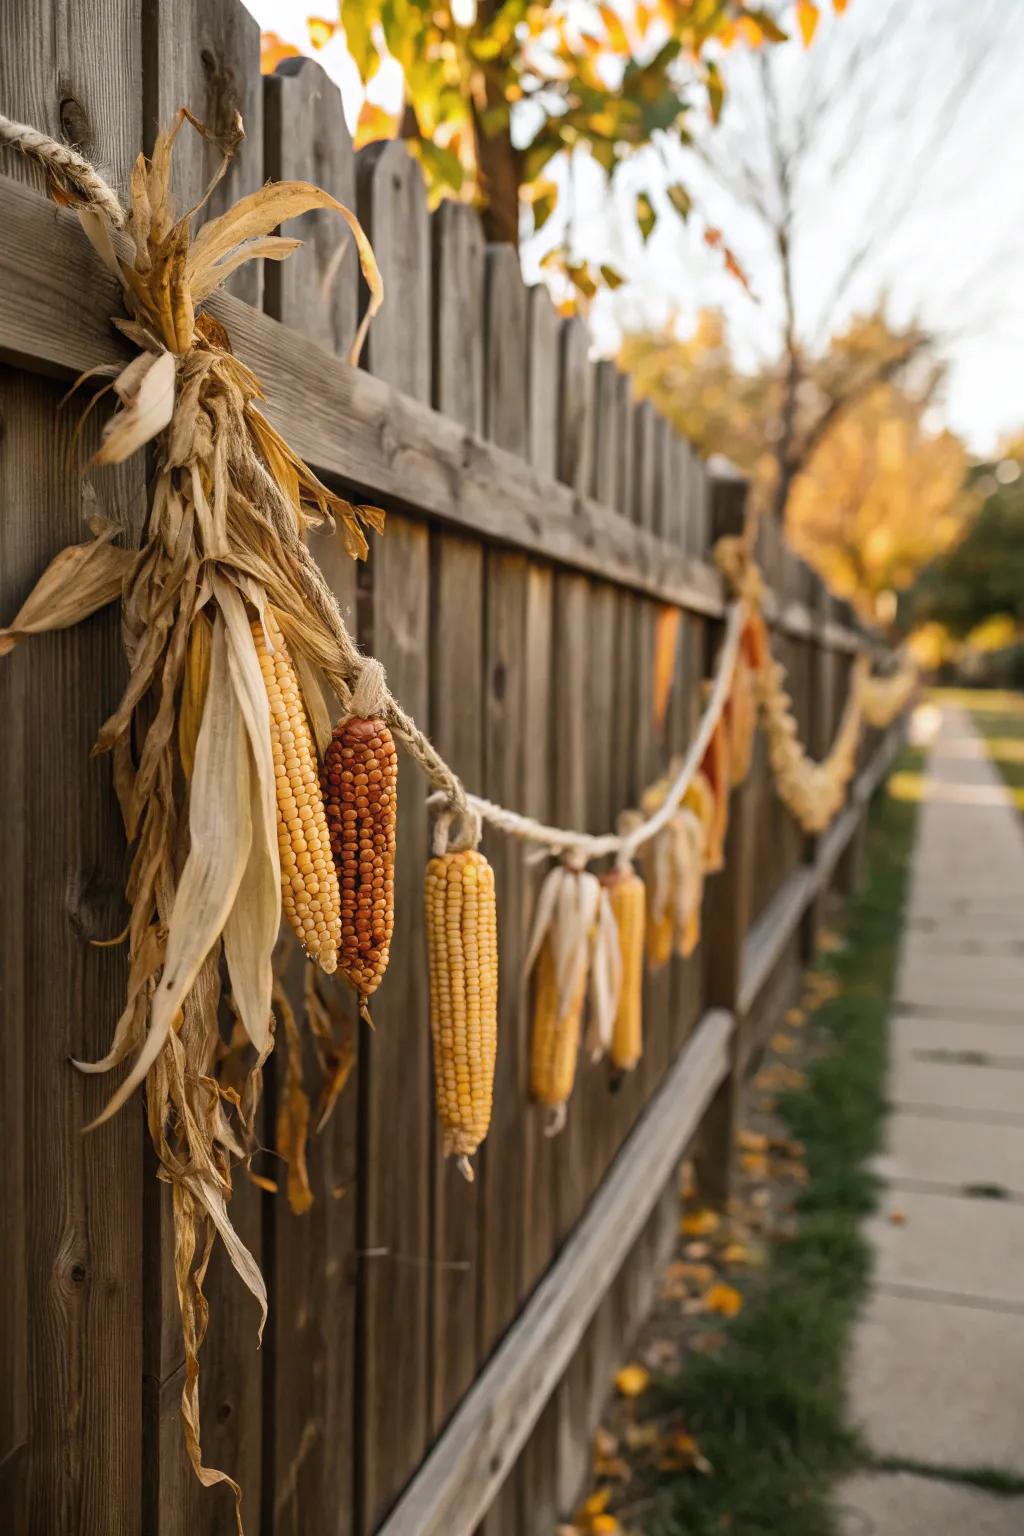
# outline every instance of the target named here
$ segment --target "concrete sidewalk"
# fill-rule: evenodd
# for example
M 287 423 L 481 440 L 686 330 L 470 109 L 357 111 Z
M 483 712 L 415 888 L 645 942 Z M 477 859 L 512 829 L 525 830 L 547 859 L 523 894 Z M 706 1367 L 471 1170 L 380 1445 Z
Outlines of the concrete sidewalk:
M 1024 833 L 1017 813 L 966 712 L 946 707 L 929 753 L 891 1034 L 887 1149 L 877 1168 L 887 1185 L 879 1212 L 867 1226 L 876 1253 L 873 1288 L 855 1335 L 850 1378 L 851 1412 L 873 1454 L 936 1469 L 937 1479 L 906 1473 L 859 1473 L 836 1490 L 844 1536 L 1019 1536 L 1024 1530 L 1024 1498 L 1000 1498 L 941 1475 L 942 1470 L 988 1467 L 1024 1475 Z

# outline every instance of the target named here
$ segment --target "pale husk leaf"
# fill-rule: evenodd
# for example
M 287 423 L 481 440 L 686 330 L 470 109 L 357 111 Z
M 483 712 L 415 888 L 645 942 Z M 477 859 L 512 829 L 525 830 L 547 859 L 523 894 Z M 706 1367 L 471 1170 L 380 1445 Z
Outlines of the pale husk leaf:
M 190 794 L 190 847 L 175 897 L 169 927 L 163 972 L 153 1000 L 150 1030 L 130 1073 L 89 1129 L 109 1119 L 142 1083 L 166 1041 L 202 963 L 219 938 L 230 913 L 248 860 L 252 834 L 249 781 L 249 758 L 243 718 L 228 667 L 225 625 L 219 615 L 214 630 L 209 681 Z
M 31 635 L 71 627 L 118 598 L 137 558 L 135 553 L 114 545 L 111 541 L 125 531 L 119 524 L 98 517 L 89 521 L 97 536 L 85 543 L 64 548 L 48 565 L 10 625 L 0 630 L 0 657 L 9 653 L 21 639 Z
M 169 424 L 173 413 L 175 398 L 175 358 L 169 351 L 154 352 L 141 352 L 121 373 L 113 385 L 123 407 L 105 424 L 101 444 L 92 462 L 103 465 L 121 463 L 152 439 Z

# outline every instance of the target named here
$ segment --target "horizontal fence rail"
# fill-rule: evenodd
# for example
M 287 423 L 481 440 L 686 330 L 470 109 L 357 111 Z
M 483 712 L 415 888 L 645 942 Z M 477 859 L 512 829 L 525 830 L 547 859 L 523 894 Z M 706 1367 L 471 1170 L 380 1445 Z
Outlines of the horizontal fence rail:
M 58 138 L 70 134 L 124 193 L 134 160 L 183 104 L 214 126 L 241 111 L 247 134 L 202 220 L 273 178 L 311 178 L 360 214 L 384 276 L 386 295 L 359 369 L 345 361 L 366 299 L 341 220 L 317 211 L 284 228 L 306 242 L 286 264 L 242 268 L 209 306 L 263 386 L 267 417 L 330 485 L 386 508 L 387 527 L 357 567 L 327 529 L 309 542 L 359 646 L 385 663 L 390 687 L 472 790 L 547 823 L 604 833 L 693 739 L 727 606 L 711 548 L 743 516 L 745 485 L 710 469 L 609 360 L 593 361 L 583 321 L 559 317 L 543 289 L 525 286 L 515 251 L 486 244 L 476 211 L 449 203 L 430 213 L 419 169 L 400 142 L 353 151 L 337 91 L 315 62 L 294 60 L 261 78 L 258 26 L 235 0 L 25 0 L 0 52 L 0 109 Z M 443 1160 L 432 1107 L 421 894 L 429 827 L 422 779 L 402 760 L 392 963 L 333 1119 L 309 1149 L 314 1207 L 302 1217 L 237 1172 L 231 1217 L 267 1279 L 271 1321 L 258 1351 L 255 1309 L 218 1249 L 206 1281 L 211 1314 L 200 1376 L 204 1458 L 241 1481 L 248 1536 L 536 1535 L 573 1505 L 608 1382 L 652 1296 L 653 1273 L 677 1226 L 675 1167 L 692 1154 L 709 1198 L 726 1195 L 742 1075 L 794 990 L 830 888 L 846 880 L 868 802 L 900 737 L 869 732 L 848 805 L 821 838 L 804 836 L 778 801 L 762 742 L 733 800 L 725 870 L 708 883 L 702 945 L 644 979 L 644 1058 L 620 1085 L 582 1065 L 563 1134 L 551 1139 L 528 1095 L 529 997 L 520 980 L 541 873 L 513 842 L 485 833 L 498 891 L 502 986 L 494 1117 L 472 1186 Z M 183 1451 L 179 1414 L 184 1372 L 168 1191 L 156 1178 L 138 1103 L 84 1138 L 109 1085 L 74 1073 L 67 1059 L 101 1057 L 124 999 L 124 952 L 96 945 L 124 928 L 125 847 L 107 762 L 88 755 L 125 682 L 116 613 L 108 609 L 75 629 L 30 640 L 0 661 L 0 874 L 9 897 L 0 949 L 0 1082 L 4 1108 L 0 1355 L 0 1495 L 12 1531 L 203 1536 L 231 1527 L 230 1495 L 198 1486 Z M 100 511 L 138 545 L 148 516 L 145 454 L 114 470 L 90 467 L 103 407 L 77 432 L 86 390 L 60 405 L 69 381 L 89 369 L 121 367 L 132 353 L 113 327 L 119 294 L 70 211 L 52 206 L 36 169 L 6 158 L 0 185 L 0 623 L 14 615 L 44 565 Z M 803 741 L 823 756 L 842 716 L 853 654 L 876 641 L 766 523 L 758 547 L 774 650 L 786 667 Z M 181 207 L 196 200 L 219 162 L 216 147 L 183 129 L 174 172 Z M 275 1111 L 284 1087 L 276 1054 L 268 1064 L 257 1173 L 276 1178 Z M 293 952 L 284 979 L 301 1009 L 303 968 Z M 352 1001 L 332 982 L 324 999 L 339 1020 Z

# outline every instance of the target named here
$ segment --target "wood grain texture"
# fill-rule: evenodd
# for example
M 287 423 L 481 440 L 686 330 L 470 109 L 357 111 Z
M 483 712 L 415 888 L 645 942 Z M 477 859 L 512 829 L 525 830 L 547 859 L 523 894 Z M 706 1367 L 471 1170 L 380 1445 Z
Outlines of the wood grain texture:
M 584 1332 L 598 1304 L 653 1209 L 678 1158 L 691 1137 L 706 1104 L 727 1068 L 731 1018 L 721 1011 L 707 1014 L 687 1047 L 665 1079 L 599 1193 L 451 1422 L 378 1536 L 469 1536 L 506 1476 Z
M 355 159 L 338 89 L 315 60 L 289 58 L 280 63 L 274 75 L 264 79 L 264 159 L 266 176 L 273 180 L 309 179 L 351 209 L 355 208 Z M 281 233 L 305 242 L 286 262 L 267 262 L 264 277 L 264 307 L 267 312 L 337 356 L 345 358 L 355 336 L 358 320 L 359 263 L 353 237 L 340 216 L 328 210 L 314 210 L 281 226 Z
M 539 285 L 531 288 L 528 294 L 528 389 L 529 411 L 528 458 L 539 477 L 554 482 L 557 473 L 559 458 L 558 433 L 558 383 L 560 322 L 546 288 Z
M 359 152 L 356 158 L 358 214 L 365 229 L 379 231 L 371 238 L 384 287 L 384 304 L 369 330 L 365 352 L 365 367 L 378 379 L 417 402 L 429 403 L 431 392 L 431 274 L 429 222 L 421 169 L 401 141 L 380 141 Z
M 360 1248 L 362 1252 L 358 1342 L 361 1377 L 357 1389 L 358 1520 L 364 1532 L 380 1522 L 425 1448 L 429 1431 L 431 1148 L 436 1137 L 430 1061 L 423 914 L 423 872 L 428 843 L 425 784 L 407 756 L 400 754 L 398 843 L 395 884 L 396 923 L 388 975 L 374 1003 L 375 1030 L 362 1028 L 360 1072 Z M 379 378 L 427 403 L 432 382 L 431 243 L 423 178 L 402 144 L 372 145 L 357 156 L 358 211 L 377 254 L 389 299 L 370 332 L 366 360 Z M 414 716 L 426 721 L 429 703 L 430 550 L 426 526 L 393 516 L 372 550 L 372 629 L 360 637 L 385 666 L 391 686 Z
M 263 1197 L 264 1262 L 272 1312 L 263 1349 L 264 1409 L 272 1431 L 263 1458 L 264 1526 L 276 1536 L 348 1536 L 353 1527 L 357 1197 L 358 1074 L 354 1073 L 323 1132 L 311 1139 L 308 1162 L 313 1208 L 300 1216 L 292 1212 L 283 1192 Z M 337 89 L 314 61 L 289 59 L 264 84 L 266 173 L 272 178 L 311 179 L 351 208 L 355 202 L 355 163 Z M 350 346 L 357 325 L 358 265 L 352 238 L 338 216 L 316 211 L 283 227 L 306 242 L 286 263 L 267 265 L 264 306 L 296 333 L 316 340 L 339 356 Z M 308 539 L 352 633 L 356 633 L 356 565 L 344 551 L 340 535 L 325 528 Z M 281 938 L 288 956 L 285 983 L 298 1020 L 304 1017 L 307 966 L 289 932 Z M 335 1018 L 337 1036 L 354 1015 L 352 995 L 340 979 L 319 978 L 319 992 Z M 272 1127 L 282 1069 L 281 1044 L 266 1072 L 267 1126 Z M 307 1085 L 318 1084 L 318 1068 L 308 1039 L 304 1061 Z
M 580 316 L 563 321 L 560 337 L 560 400 L 558 466 L 558 478 L 582 494 L 588 492 L 594 444 L 592 438 L 593 378 L 589 355 L 589 330 Z
M 263 84 L 259 69 L 259 24 L 239 0 L 142 0 L 144 79 L 143 131 L 147 153 L 151 150 L 158 131 L 172 127 L 178 109 L 186 105 L 205 124 L 210 137 L 201 138 L 185 126 L 176 144 L 172 185 L 180 210 L 196 204 L 222 163 L 224 147 L 234 144 L 236 115 L 241 117 L 245 136 L 232 153 L 228 170 L 196 219 L 196 226 L 223 213 L 241 196 L 254 191 L 263 183 Z M 239 269 L 227 282 L 228 291 L 258 307 L 262 297 L 262 263 L 252 262 Z
M 479 437 L 484 431 L 484 317 L 485 241 L 478 213 L 466 205 L 445 200 L 431 218 L 433 242 L 433 405 L 439 412 Z
M 431 606 L 435 619 L 430 629 L 430 730 L 435 744 L 468 785 L 483 783 L 484 751 L 483 716 L 478 704 L 484 693 L 484 551 L 477 541 L 437 529 L 431 535 Z M 439 1137 L 434 1136 L 430 1380 L 430 1430 L 436 1434 L 472 1382 L 477 1364 L 477 1296 L 479 1284 L 481 1180 L 469 1185 L 451 1161 L 442 1158 Z M 483 419 L 484 243 L 478 216 L 469 207 L 447 202 L 433 215 L 433 402 L 437 409 L 473 430 Z
M 140 1515 L 142 1459 L 142 1120 L 135 1104 L 91 1138 L 81 1132 L 109 1096 L 110 1080 L 79 1076 L 68 1058 L 102 1056 L 123 1003 L 126 974 L 124 950 L 92 947 L 124 926 L 125 842 L 107 761 L 88 757 L 98 726 L 115 704 L 126 678 L 113 608 L 70 631 L 20 645 L 0 666 L 0 781 L 7 810 L 0 833 L 0 869 L 5 890 L 0 999 L 0 1068 L 3 1074 L 4 1164 L 0 1179 L 0 1272 L 6 1301 L 0 1332 L 0 1450 L 4 1526 L 16 1533 L 134 1532 Z M 67 0 L 4 0 L 0 7 L 0 101 L 5 112 L 84 149 L 122 188 L 141 142 L 141 54 L 137 15 L 128 0 L 105 0 L 88 13 Z M 77 409 L 60 411 L 61 388 L 2 368 L 0 377 L 0 615 L 13 614 L 55 552 L 85 536 L 85 516 L 98 511 L 120 522 L 130 543 L 137 539 L 144 511 L 141 465 L 96 472 L 82 467 L 99 440 L 95 423 L 74 443 Z M 22 197 L 35 197 L 43 184 L 39 171 L 9 153 L 3 161 Z M 33 264 L 37 289 L 47 290 L 36 247 Z
M 464 428 L 383 381 L 349 365 L 228 294 L 217 294 L 208 306 L 227 328 L 234 348 L 264 383 L 267 414 L 297 452 L 322 474 L 386 506 L 434 517 L 481 537 L 622 583 L 708 614 L 722 613 L 722 584 L 716 573 L 536 470 L 505 450 L 467 434 Z M 0 249 L 0 358 L 63 376 L 102 363 L 127 361 L 130 354 L 109 328 L 109 317 L 119 311 L 114 285 L 87 249 L 75 221 L 0 175 L 0 213 L 6 237 Z M 40 242 L 53 253 L 47 294 L 32 277 Z M 386 305 L 372 326 L 368 348 L 384 349 Z M 403 366 L 398 337 L 393 338 L 399 371 Z M 425 349 L 417 339 L 412 353 Z

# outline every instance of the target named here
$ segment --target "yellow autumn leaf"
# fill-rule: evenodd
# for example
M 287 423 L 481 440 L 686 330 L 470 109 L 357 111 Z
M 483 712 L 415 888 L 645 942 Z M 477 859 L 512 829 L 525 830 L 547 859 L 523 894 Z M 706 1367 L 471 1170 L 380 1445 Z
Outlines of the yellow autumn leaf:
M 622 1397 L 633 1398 L 640 1396 L 648 1387 L 650 1380 L 650 1374 L 645 1367 L 635 1364 L 631 1364 L 621 1368 L 615 1377 L 614 1382 L 617 1391 Z
M 610 1486 L 604 1486 L 599 1488 L 580 1505 L 573 1517 L 573 1524 L 578 1527 L 588 1525 L 596 1517 L 604 1513 L 610 1500 L 611 1492 Z
M 717 1231 L 720 1225 L 721 1219 L 718 1213 L 708 1208 L 702 1208 L 689 1213 L 680 1220 L 680 1232 L 683 1236 L 694 1237 L 701 1237 L 710 1235 Z
M 734 1318 L 742 1309 L 743 1301 L 742 1293 L 736 1288 L 724 1282 L 719 1282 L 711 1287 L 703 1298 L 707 1310 L 728 1318 Z
M 359 115 L 352 144 L 357 151 L 374 141 L 393 138 L 397 135 L 399 123 L 398 116 L 388 112 L 385 108 L 366 99 L 363 103 Z
M 744 1244 L 736 1242 L 728 1244 L 721 1254 L 722 1261 L 727 1264 L 745 1265 L 751 1263 L 751 1255 L 749 1250 Z
M 590 1536 L 619 1536 L 622 1528 L 616 1517 L 610 1514 L 600 1514 L 590 1522 L 589 1530 Z
M 798 1042 L 790 1035 L 780 1031 L 774 1034 L 771 1039 L 771 1048 L 781 1054 L 789 1054 L 796 1050 Z
M 339 28 L 339 21 L 317 16 L 309 16 L 307 20 L 307 27 L 311 45 L 316 49 L 322 49 L 332 40 Z
M 754 1177 L 766 1177 L 769 1171 L 768 1157 L 765 1153 L 755 1152 L 741 1153 L 741 1164 L 745 1172 Z
M 784 1022 L 787 1027 L 792 1028 L 800 1028 L 806 1025 L 807 1021 L 807 1014 L 803 1009 L 794 1007 L 787 1010 L 784 1016 Z
M 745 1128 L 738 1132 L 736 1139 L 737 1146 L 742 1150 L 756 1152 L 762 1152 L 767 1150 L 770 1141 L 765 1133 L 755 1131 L 751 1129 Z
M 815 0 L 797 0 L 797 20 L 805 48 L 809 48 L 814 38 L 820 18 L 820 13 Z

